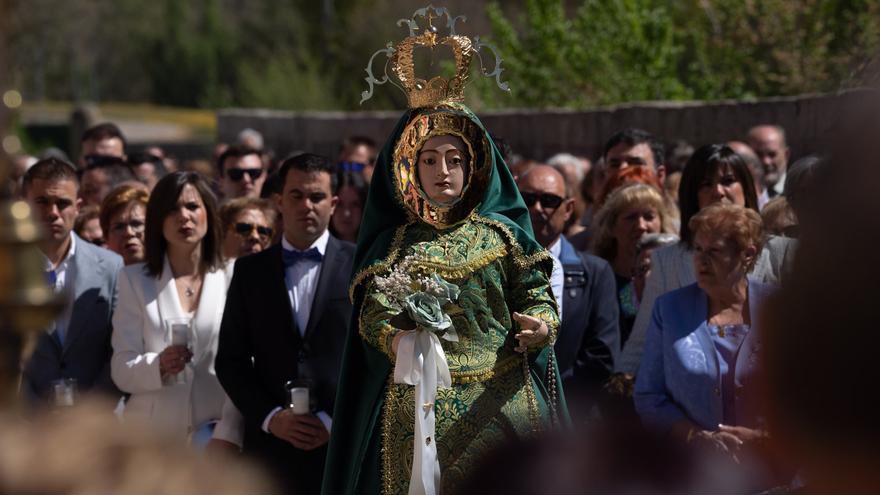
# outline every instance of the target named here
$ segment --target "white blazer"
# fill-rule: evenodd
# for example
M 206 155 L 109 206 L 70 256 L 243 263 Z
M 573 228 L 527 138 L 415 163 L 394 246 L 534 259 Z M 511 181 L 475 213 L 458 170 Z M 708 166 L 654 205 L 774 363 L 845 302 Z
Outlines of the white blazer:
M 143 421 L 177 436 L 184 437 L 204 422 L 219 419 L 226 396 L 215 374 L 214 362 L 228 285 L 232 275 L 232 262 L 215 271 L 205 274 L 198 306 L 194 316 L 193 360 L 183 372 L 186 379 L 182 384 L 170 380 L 164 384 L 160 376 L 159 354 L 169 345 L 165 321 L 170 318 L 186 316 L 181 306 L 169 263 L 166 257 L 161 276 L 157 279 L 146 274 L 143 262 L 125 267 L 119 273 L 117 287 L 117 303 L 113 317 L 111 376 L 118 389 L 132 394 L 124 407 L 123 420 Z

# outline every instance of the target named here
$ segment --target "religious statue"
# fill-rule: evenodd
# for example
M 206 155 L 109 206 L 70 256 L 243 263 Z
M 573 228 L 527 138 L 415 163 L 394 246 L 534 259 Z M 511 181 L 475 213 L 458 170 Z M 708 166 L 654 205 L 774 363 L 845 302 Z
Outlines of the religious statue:
M 394 75 L 406 92 L 410 109 L 403 115 L 378 158 L 358 240 L 354 277 L 350 287 L 355 312 L 344 360 L 322 493 L 436 494 L 453 490 L 468 476 L 481 456 L 507 439 L 528 436 L 568 420 L 552 349 L 558 327 L 557 305 L 550 288 L 551 256 L 535 241 L 526 208 L 511 175 L 482 123 L 461 101 L 471 59 L 487 49 L 488 45 L 455 33 L 456 20 L 445 9 L 428 6 L 398 24 L 408 24 L 411 35 L 396 46 L 383 49 Z M 454 78 L 417 79 L 413 62 L 413 48 L 451 46 L 456 58 Z M 445 18 L 449 34 L 441 38 L 434 23 Z M 496 57 L 492 74 L 500 86 L 500 60 Z M 376 80 L 368 66 L 370 89 L 391 79 Z

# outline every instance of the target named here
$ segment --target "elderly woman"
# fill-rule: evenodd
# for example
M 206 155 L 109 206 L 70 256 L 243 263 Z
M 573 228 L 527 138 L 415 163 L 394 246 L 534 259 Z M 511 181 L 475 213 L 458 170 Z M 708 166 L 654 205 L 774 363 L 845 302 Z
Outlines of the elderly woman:
M 113 190 L 103 201 L 101 206 L 100 223 L 106 238 L 107 248 L 122 256 L 126 266 L 144 261 L 144 231 L 146 223 L 146 210 L 149 194 L 145 189 L 129 185 L 121 185 Z
M 736 205 L 715 203 L 690 219 L 689 226 L 693 235 L 693 261 L 697 282 L 661 296 L 654 305 L 643 358 L 637 377 L 634 398 L 636 409 L 645 426 L 692 441 L 707 442 L 735 455 L 739 450 L 764 437 L 762 412 L 756 400 L 756 367 L 760 346 L 757 325 L 759 308 L 773 288 L 747 276 L 754 268 L 764 243 L 764 232 L 758 212 Z
M 233 259 L 262 251 L 270 245 L 273 238 L 273 226 L 277 212 L 271 205 L 268 200 L 246 197 L 229 200 L 220 208 L 220 216 L 223 232 L 223 238 L 222 251 L 224 259 Z
M 146 243 L 145 262 L 125 267 L 119 274 L 117 303 L 113 318 L 111 375 L 119 389 L 130 394 L 124 413 L 125 421 L 141 421 L 182 438 L 198 433 L 193 442 L 204 440 L 219 417 L 226 397 L 214 372 L 214 361 L 220 324 L 231 270 L 222 264 L 220 252 L 220 229 L 216 214 L 215 199 L 206 181 L 194 172 L 175 172 L 157 182 L 147 206 Z
M 688 161 L 683 172 L 679 192 L 679 204 L 681 217 L 680 242 L 654 251 L 652 257 L 652 273 L 648 278 L 632 332 L 619 360 L 617 371 L 634 373 L 639 365 L 645 343 L 645 337 L 655 299 L 664 293 L 694 283 L 696 278 L 693 262 L 693 233 L 689 226 L 689 220 L 704 208 L 715 203 L 734 204 L 758 211 L 756 190 L 750 172 L 743 158 L 725 144 L 710 144 L 697 149 Z M 790 239 L 770 237 L 759 254 L 752 274 L 755 279 L 764 282 L 779 283 L 793 259 L 794 243 Z
M 620 187 L 611 194 L 595 217 L 596 234 L 593 240 L 593 252 L 608 261 L 615 274 L 620 317 L 621 346 L 625 343 L 629 336 L 638 310 L 639 301 L 642 295 L 634 279 L 646 275 L 639 270 L 639 242 L 647 234 L 668 233 L 673 231 L 671 219 L 667 213 L 663 198 L 657 188 L 644 184 L 635 183 Z

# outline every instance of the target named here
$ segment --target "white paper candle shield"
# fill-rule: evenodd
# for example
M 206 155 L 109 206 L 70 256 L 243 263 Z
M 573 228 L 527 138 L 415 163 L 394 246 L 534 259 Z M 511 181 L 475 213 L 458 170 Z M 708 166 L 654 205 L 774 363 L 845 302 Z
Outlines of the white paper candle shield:
M 309 412 L 309 389 L 305 387 L 294 387 L 289 389 L 290 399 L 290 406 L 293 410 L 294 414 L 305 414 Z

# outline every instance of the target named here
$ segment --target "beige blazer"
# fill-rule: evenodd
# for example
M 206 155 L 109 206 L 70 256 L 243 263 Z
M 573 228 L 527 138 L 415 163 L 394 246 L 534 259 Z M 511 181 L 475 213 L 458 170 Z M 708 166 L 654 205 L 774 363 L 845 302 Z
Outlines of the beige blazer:
M 123 419 L 127 422 L 134 421 L 143 422 L 182 437 L 206 421 L 219 419 L 226 396 L 215 375 L 214 364 L 227 289 L 232 273 L 232 263 L 205 275 L 198 305 L 194 318 L 193 360 L 185 370 L 185 383 L 178 383 L 172 379 L 163 384 L 159 369 L 159 355 L 169 344 L 168 333 L 165 322 L 169 318 L 186 316 L 182 309 L 167 258 L 159 279 L 146 275 L 143 262 L 123 268 L 119 273 L 117 287 L 117 306 L 113 316 L 111 375 L 118 389 L 131 394 L 124 408 Z

